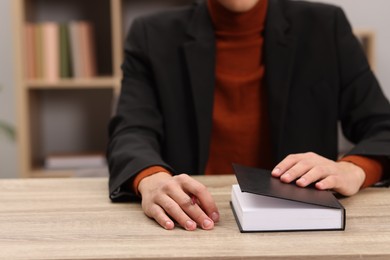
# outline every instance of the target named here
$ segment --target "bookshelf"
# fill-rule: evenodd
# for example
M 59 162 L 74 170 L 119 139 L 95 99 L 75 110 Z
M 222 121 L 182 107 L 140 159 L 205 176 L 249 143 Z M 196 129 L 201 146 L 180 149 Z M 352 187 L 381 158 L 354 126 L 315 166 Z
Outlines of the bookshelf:
M 13 5 L 14 40 L 15 46 L 16 85 L 18 120 L 18 139 L 21 177 L 70 177 L 77 176 L 77 169 L 49 170 L 44 167 L 45 158 L 51 154 L 72 154 L 105 153 L 107 141 L 107 125 L 113 111 L 114 101 L 120 90 L 121 72 L 120 66 L 123 59 L 123 43 L 131 23 L 136 16 L 157 10 L 167 6 L 175 6 L 191 4 L 192 0 L 47 0 L 14 0 Z M 27 23 L 41 23 L 46 22 L 65 23 L 80 20 L 89 21 L 94 29 L 94 35 L 96 66 L 96 75 L 89 77 L 84 77 L 59 78 L 54 81 L 40 78 L 28 78 L 26 71 L 26 39 L 25 28 Z M 373 54 L 374 36 L 372 32 L 366 30 L 356 32 L 364 44 L 370 60 L 374 66 Z
M 154 11 L 167 6 L 176 6 L 188 4 L 193 0 L 81 0 L 14 0 L 13 5 L 15 40 L 17 109 L 18 113 L 18 139 L 21 177 L 77 177 L 79 172 L 88 172 L 88 169 L 64 169 L 54 170 L 45 168 L 44 164 L 45 158 L 52 154 L 74 154 L 105 153 L 107 141 L 107 128 L 108 122 L 113 112 L 114 101 L 120 90 L 121 72 L 120 66 L 123 59 L 123 43 L 128 30 L 134 18 L 139 15 Z M 52 22 L 59 24 L 67 24 L 74 21 L 88 21 L 94 29 L 94 43 L 96 63 L 96 74 L 88 77 L 74 77 L 50 79 L 27 77 L 27 58 L 26 37 L 25 29 L 27 24 L 38 24 Z

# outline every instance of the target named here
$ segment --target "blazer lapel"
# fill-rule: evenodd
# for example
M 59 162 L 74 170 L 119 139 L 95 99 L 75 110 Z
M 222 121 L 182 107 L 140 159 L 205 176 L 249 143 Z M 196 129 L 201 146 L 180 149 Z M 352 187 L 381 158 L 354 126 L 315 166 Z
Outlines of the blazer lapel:
M 265 35 L 265 55 L 266 77 L 266 83 L 269 105 L 272 141 L 275 145 L 274 156 L 275 160 L 280 161 L 284 155 L 281 154 L 283 142 L 283 133 L 286 129 L 285 124 L 286 114 L 292 70 L 294 55 L 293 49 L 294 45 L 293 39 L 290 33 L 290 23 L 286 20 L 284 11 L 288 11 L 282 6 L 284 2 L 277 0 L 269 0 L 269 7 L 266 20 Z
M 191 85 L 197 122 L 198 146 L 198 172 L 204 172 L 208 158 L 209 150 L 209 144 L 211 136 L 214 94 L 215 76 L 215 38 L 211 20 L 205 3 L 201 1 L 196 9 L 191 23 L 188 29 L 188 34 L 191 40 L 184 44 L 183 48 L 187 64 L 187 68 Z

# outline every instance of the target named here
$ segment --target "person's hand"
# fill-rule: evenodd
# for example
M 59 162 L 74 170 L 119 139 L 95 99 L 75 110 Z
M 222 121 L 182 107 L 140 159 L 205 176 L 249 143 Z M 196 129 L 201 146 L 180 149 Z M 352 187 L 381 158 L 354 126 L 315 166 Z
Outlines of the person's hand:
M 219 212 L 214 200 L 204 185 L 185 174 L 174 176 L 161 172 L 144 178 L 139 184 L 138 189 L 142 196 L 142 206 L 143 210 L 148 217 L 152 218 L 167 230 L 173 229 L 175 225 L 175 221 L 184 228 L 190 231 L 195 230 L 198 226 L 206 230 L 213 229 L 215 222 L 219 222 Z
M 314 153 L 306 153 L 302 154 L 295 154 L 287 156 L 284 160 L 277 165 L 272 172 L 272 176 L 279 178 L 283 182 L 290 183 L 296 180 L 296 184 L 301 187 L 305 187 L 315 182 L 316 189 L 325 190 L 331 189 L 345 196 L 350 196 L 355 194 L 359 191 L 365 180 L 365 173 L 363 169 L 352 163 L 343 161 L 337 162 L 327 159 Z

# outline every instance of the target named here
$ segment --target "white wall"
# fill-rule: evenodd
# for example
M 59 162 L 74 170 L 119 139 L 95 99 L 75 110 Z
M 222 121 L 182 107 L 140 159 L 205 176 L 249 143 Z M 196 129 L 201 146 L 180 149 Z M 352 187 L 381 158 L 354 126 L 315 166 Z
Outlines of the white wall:
M 390 63 L 390 27 L 389 29 L 390 21 L 390 0 L 311 0 L 309 1 L 328 3 L 342 7 L 349 19 L 353 27 L 357 29 L 367 29 L 374 30 L 376 34 L 376 47 L 375 45 L 376 53 L 375 57 L 376 63 L 376 74 L 387 97 L 390 98 L 390 75 L 389 71 Z
M 13 49 L 12 22 L 11 5 L 14 0 L 0 0 L 0 85 L 2 88 L 0 91 L 0 120 L 9 124 L 15 126 L 16 122 L 14 79 Z M 15 141 L 10 140 L 7 136 L 0 132 L 0 178 L 9 178 L 18 176 L 18 162 L 16 145 Z

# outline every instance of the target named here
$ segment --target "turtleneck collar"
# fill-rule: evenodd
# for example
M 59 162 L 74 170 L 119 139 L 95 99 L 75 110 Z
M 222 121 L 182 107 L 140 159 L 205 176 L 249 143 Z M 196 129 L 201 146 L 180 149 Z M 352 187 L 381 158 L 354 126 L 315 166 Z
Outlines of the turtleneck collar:
M 249 32 L 262 31 L 264 27 L 265 19 L 267 12 L 268 0 L 259 0 L 257 4 L 250 10 L 246 12 L 234 12 L 229 10 L 219 3 L 218 0 L 208 0 L 208 8 L 216 31 L 221 32 L 235 32 L 240 33 Z

